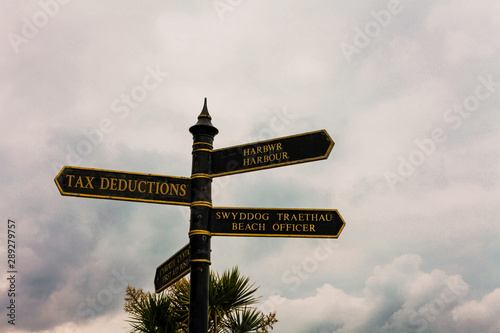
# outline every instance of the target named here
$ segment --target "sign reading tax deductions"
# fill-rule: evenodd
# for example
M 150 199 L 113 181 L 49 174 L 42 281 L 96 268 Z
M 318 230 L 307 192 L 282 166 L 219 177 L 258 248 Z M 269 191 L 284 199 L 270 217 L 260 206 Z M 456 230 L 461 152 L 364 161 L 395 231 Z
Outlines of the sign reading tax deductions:
M 211 212 L 210 229 L 212 235 L 227 236 L 299 237 L 328 238 L 338 238 L 345 224 L 337 210 L 321 209 L 286 209 L 264 208 L 222 208 L 214 207 Z
M 190 272 L 190 267 L 189 261 L 190 255 L 190 245 L 188 244 L 158 267 L 156 271 L 154 282 L 155 286 L 155 290 L 157 293 L 160 292 L 180 279 Z
M 211 175 L 215 177 L 244 172 L 318 160 L 327 159 L 334 145 L 334 142 L 325 130 L 312 132 L 242 145 L 215 150 L 212 152 Z
M 191 201 L 191 181 L 189 178 L 164 176 L 146 174 L 84 168 L 72 167 L 65 166 L 57 176 L 55 180 L 61 194 L 66 195 L 125 200 L 185 205 L 189 205 Z

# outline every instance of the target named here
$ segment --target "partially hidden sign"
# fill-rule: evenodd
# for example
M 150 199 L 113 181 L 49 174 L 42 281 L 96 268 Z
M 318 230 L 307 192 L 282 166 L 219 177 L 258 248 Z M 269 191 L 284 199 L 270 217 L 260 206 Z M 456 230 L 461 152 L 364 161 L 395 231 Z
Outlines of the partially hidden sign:
M 124 200 L 158 203 L 166 204 L 189 205 L 191 201 L 191 182 L 190 178 L 164 176 L 148 174 L 124 172 L 86 168 L 72 167 L 65 166 L 56 177 L 55 181 L 59 190 L 62 195 Z
M 155 287 L 155 292 L 160 292 L 166 288 L 173 284 L 179 280 L 190 272 L 190 245 L 188 244 L 157 268 L 154 281 Z
M 294 237 L 317 238 L 338 238 L 346 223 L 336 209 L 286 209 L 264 208 L 244 208 L 214 207 L 211 212 L 210 227 L 211 234 L 217 236 L 250 236 L 273 237 Z
M 318 131 L 312 132 L 269 140 L 251 143 L 237 146 L 214 150 L 212 151 L 211 164 L 211 176 L 215 177 L 258 170 L 324 159 L 328 157 L 335 143 L 324 129 Z

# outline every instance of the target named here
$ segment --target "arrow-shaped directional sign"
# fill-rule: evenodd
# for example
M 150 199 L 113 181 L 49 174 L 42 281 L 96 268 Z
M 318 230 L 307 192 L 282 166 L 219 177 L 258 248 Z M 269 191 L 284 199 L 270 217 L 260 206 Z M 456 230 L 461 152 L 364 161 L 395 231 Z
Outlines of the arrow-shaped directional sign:
M 160 292 L 166 288 L 179 280 L 183 277 L 190 272 L 190 245 L 188 244 L 180 250 L 169 259 L 167 260 L 157 268 L 154 281 L 156 293 Z
M 325 159 L 328 157 L 334 145 L 334 142 L 325 130 L 321 130 L 307 133 L 237 146 L 214 150 L 212 152 L 211 176 L 215 177 L 287 165 Z
M 191 201 L 191 180 L 188 178 L 164 176 L 157 175 L 125 172 L 64 166 L 55 179 L 56 185 L 62 195 L 124 200 L 169 204 L 185 205 L 189 205 Z
M 340 215 L 337 210 L 317 209 L 284 209 L 262 208 L 228 208 L 214 207 L 211 212 L 210 229 L 212 235 L 219 236 L 250 236 L 273 237 L 295 237 L 318 238 L 338 238 L 345 224 L 344 220 Z

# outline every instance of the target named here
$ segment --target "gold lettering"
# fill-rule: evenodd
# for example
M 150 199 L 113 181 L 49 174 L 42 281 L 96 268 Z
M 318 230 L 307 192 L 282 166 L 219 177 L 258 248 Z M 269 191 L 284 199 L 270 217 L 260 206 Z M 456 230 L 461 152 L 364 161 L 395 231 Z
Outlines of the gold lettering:
M 244 156 L 248 156 L 250 153 L 250 149 L 244 149 Z
M 87 184 L 85 187 L 85 188 L 89 188 L 89 186 L 92 190 L 93 188 L 92 183 L 91 183 L 94 178 L 95 177 L 90 177 L 86 176 Z
M 237 230 L 238 229 L 237 226 L 239 224 L 235 223 L 232 223 L 232 230 Z
M 291 221 L 297 221 L 297 218 L 295 214 L 292 214 Z
M 283 152 L 282 155 L 282 159 L 288 159 L 287 152 Z
M 79 176 L 77 181 L 75 185 L 75 187 L 79 187 L 83 188 L 83 186 L 82 181 L 80 176 Z
M 127 181 L 123 179 L 119 179 L 118 182 L 119 182 L 118 185 L 118 190 L 121 191 L 125 191 L 127 188 Z M 124 186 L 122 189 L 122 184 L 124 184 Z
M 117 190 L 116 183 L 117 179 L 115 178 L 111 178 L 111 183 L 110 190 L 114 190 L 113 191 Z
M 76 176 L 73 175 L 66 175 L 66 177 L 69 177 L 69 185 L 67 186 L 72 187 L 71 183 L 73 178 Z
M 257 163 L 262 163 L 262 158 L 263 157 L 259 156 L 257 158 Z
M 179 185 L 180 184 L 170 184 L 170 195 L 173 195 L 173 192 L 175 192 L 175 195 L 178 195 Z
M 299 224 L 295 226 L 296 230 L 296 231 L 301 232 L 302 230 L 302 226 L 304 225 Z
M 185 196 L 186 194 L 186 184 L 181 184 L 180 187 L 180 196 Z
M 318 221 L 318 214 L 312 214 L 312 218 L 311 221 Z
M 330 222 L 331 221 L 333 220 L 333 214 L 327 214 L 326 217 L 326 221 Z
M 276 150 L 283 150 L 281 146 L 281 143 L 277 143 L 276 146 L 277 147 Z
M 101 180 L 101 184 L 100 189 L 107 189 L 109 186 L 109 179 L 105 177 L 102 177 Z M 104 181 L 106 181 L 106 185 L 104 188 Z
M 284 214 L 284 220 L 287 221 L 289 220 L 289 214 L 285 213 Z
M 132 190 L 132 185 L 131 180 L 128 180 L 128 187 L 130 192 L 134 192 L 136 190 L 137 186 L 137 180 L 134 181 L 134 187 Z
M 261 154 L 262 152 L 262 147 L 260 146 L 258 146 L 257 149 L 256 148 L 258 154 Z
M 144 193 L 147 191 L 145 190 L 141 190 L 141 185 L 142 183 L 146 184 L 146 181 L 140 181 L 138 185 L 138 188 L 139 192 Z
M 315 225 L 311 224 L 309 224 L 310 231 L 312 232 L 316 232 L 315 227 Z
M 324 215 L 320 215 L 319 220 L 320 221 L 325 221 L 325 219 Z
M 152 192 L 152 185 L 155 183 L 153 182 L 148 182 L 149 184 L 149 192 L 147 193 L 151 194 Z
M 249 159 L 244 159 L 243 162 L 243 166 L 247 166 L 249 163 Z
M 233 215 L 233 220 L 236 220 L 237 218 L 237 213 L 232 212 L 231 214 Z
M 277 213 L 278 217 L 278 220 L 281 221 L 282 219 L 282 217 L 283 213 Z
M 269 145 L 266 145 L 262 147 L 263 149 L 263 153 L 267 153 L 269 150 Z
M 166 195 L 168 192 L 168 184 L 166 183 L 162 183 L 160 187 L 161 194 Z M 165 192 L 163 188 L 165 184 L 166 185 L 166 189 Z
M 217 212 L 217 218 L 220 219 L 221 217 L 221 213 L 222 213 L 222 218 L 227 219 L 229 218 L 230 214 L 229 212 L 222 212 Z
M 183 259 L 187 258 L 189 255 L 189 249 L 186 250 L 180 254 L 180 258 Z

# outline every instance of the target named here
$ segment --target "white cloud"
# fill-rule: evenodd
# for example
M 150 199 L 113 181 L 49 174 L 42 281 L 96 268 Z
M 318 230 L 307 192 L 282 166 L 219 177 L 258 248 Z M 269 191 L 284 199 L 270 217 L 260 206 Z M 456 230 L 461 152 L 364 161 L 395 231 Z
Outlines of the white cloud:
M 316 290 L 316 294 L 308 298 L 292 299 L 274 296 L 263 305 L 263 309 L 271 309 L 270 304 L 274 304 L 280 321 L 276 326 L 276 332 L 356 332 L 421 332 L 438 327 L 441 320 L 446 320 L 461 309 L 460 305 L 467 294 L 469 287 L 458 275 L 450 275 L 440 270 L 434 270 L 429 273 L 421 270 L 422 259 L 416 255 L 404 255 L 395 259 L 392 263 L 376 267 L 372 275 L 367 278 L 362 294 L 347 293 L 331 285 L 327 284 Z M 497 303 L 483 301 L 481 305 L 489 311 L 495 312 Z M 450 321 L 451 326 L 457 328 L 457 323 Z
M 486 295 L 479 301 L 469 301 L 454 309 L 452 312 L 453 319 L 458 322 L 463 326 L 471 329 L 475 327 L 480 328 L 482 332 L 494 332 L 500 330 L 500 320 L 498 317 L 498 313 L 500 313 L 500 289 L 498 288 Z

